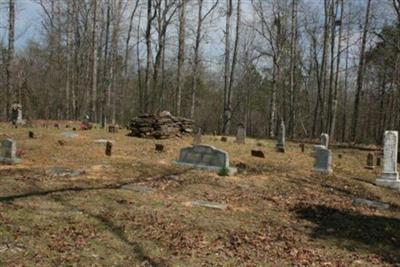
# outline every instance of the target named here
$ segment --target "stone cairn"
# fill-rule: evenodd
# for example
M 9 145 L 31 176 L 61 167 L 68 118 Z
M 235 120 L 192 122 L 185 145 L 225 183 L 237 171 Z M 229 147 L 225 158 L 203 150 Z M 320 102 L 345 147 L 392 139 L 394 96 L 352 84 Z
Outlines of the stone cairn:
M 194 121 L 186 118 L 172 116 L 169 112 L 163 112 L 158 115 L 150 114 L 145 114 L 137 117 L 131 120 L 127 128 L 132 132 L 128 135 L 131 136 L 145 138 L 165 139 L 176 136 L 180 137 L 186 135 L 190 135 L 193 133 L 193 129 Z

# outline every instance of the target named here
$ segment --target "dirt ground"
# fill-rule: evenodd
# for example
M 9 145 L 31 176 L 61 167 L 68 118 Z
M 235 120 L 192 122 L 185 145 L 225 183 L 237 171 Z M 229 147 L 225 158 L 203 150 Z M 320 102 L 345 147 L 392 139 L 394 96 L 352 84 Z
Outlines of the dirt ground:
M 178 167 L 170 162 L 177 159 L 180 148 L 190 145 L 193 138 L 162 140 L 150 140 L 127 137 L 127 131 L 111 134 L 102 129 L 75 132 L 79 135 L 71 139 L 64 137 L 62 132 L 71 131 L 61 124 L 59 129 L 53 127 L 13 128 L 8 124 L 0 124 L 0 137 L 8 136 L 16 140 L 23 162 L 17 165 L 0 165 L 0 266 L 391 266 L 400 265 L 400 198 L 398 192 L 375 186 L 374 182 L 381 169 L 365 170 L 367 152 L 347 149 L 333 151 L 334 175 L 324 176 L 312 172 L 313 160 L 310 145 L 306 145 L 306 152 L 302 154 L 297 143 L 288 143 L 286 154 L 274 152 L 274 141 L 248 139 L 246 145 L 236 145 L 232 136 L 227 143 L 220 142 L 218 137 L 204 136 L 202 142 L 230 152 L 231 164 L 245 166 L 238 175 L 227 177 L 208 172 Z M 383 201 L 390 204 L 389 210 L 353 204 L 355 198 Z M 226 211 L 191 205 L 196 199 L 228 204 Z M 94 144 L 95 139 L 110 139 L 114 141 L 112 157 L 104 155 L 105 144 Z M 55 174 L 54 167 L 65 168 L 77 171 L 79 175 L 61 176 Z M 251 157 L 250 150 L 257 146 L 265 152 L 265 159 Z M 166 152 L 155 152 L 155 143 L 165 144 Z M 35 132 L 36 139 L 28 139 L 28 130 Z M 142 190 L 128 190 L 124 185 L 133 186 Z

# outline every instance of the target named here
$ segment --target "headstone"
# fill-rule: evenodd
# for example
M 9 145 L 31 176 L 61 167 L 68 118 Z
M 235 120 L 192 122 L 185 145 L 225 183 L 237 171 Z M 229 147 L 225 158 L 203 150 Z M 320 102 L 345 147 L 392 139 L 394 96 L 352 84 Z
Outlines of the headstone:
M 58 140 L 57 142 L 60 146 L 64 146 L 65 145 L 65 141 L 61 140 Z
M 326 147 L 322 145 L 318 145 L 314 146 L 315 153 L 314 157 L 315 155 L 314 171 L 327 174 L 332 173 L 332 154 L 330 150 Z
M 25 124 L 25 122 L 22 117 L 22 105 L 17 103 L 16 103 L 11 106 L 11 120 L 13 125 L 21 124 Z
M 193 145 L 198 145 L 202 143 L 202 132 L 201 128 L 199 128 L 197 133 L 194 136 L 193 141 Z
M 370 153 L 368 153 L 367 158 L 367 164 L 365 168 L 370 169 L 374 169 L 375 167 L 374 163 L 375 164 L 374 154 Z
M 264 152 L 262 150 L 258 149 L 252 149 L 251 151 L 251 155 L 254 157 L 265 158 Z
M 164 145 L 162 144 L 155 144 L 155 150 L 158 152 L 163 152 L 164 150 Z
M 112 154 L 112 144 L 111 142 L 107 142 L 106 145 L 105 153 L 107 156 L 111 156 Z
M 228 141 L 227 137 L 223 136 L 222 136 L 220 140 L 222 141 L 220 142 L 227 142 Z
M 118 131 L 118 127 L 117 129 L 116 125 L 109 125 L 108 128 L 108 132 L 111 133 L 117 133 Z
M 246 129 L 244 125 L 244 124 L 241 123 L 239 124 L 238 125 L 236 139 L 236 143 L 239 144 L 245 144 L 246 134 Z
M 329 145 L 329 135 L 325 133 L 322 133 L 320 137 L 320 145 L 325 146 L 327 149 Z
M 75 127 L 71 130 L 76 131 L 76 128 Z
M 203 207 L 214 209 L 225 210 L 229 207 L 228 206 L 227 204 L 223 204 L 215 202 L 206 201 L 202 200 L 198 200 L 196 201 L 192 201 L 192 205 L 194 206 L 198 206 Z
M 16 143 L 14 140 L 10 139 L 6 139 L 1 142 L 0 153 L 0 161 L 1 163 L 12 164 L 18 163 L 21 161 L 17 156 L 17 152 Z
M 229 162 L 229 157 L 228 153 L 222 150 L 216 149 L 215 147 L 207 145 L 196 145 L 194 146 L 181 149 L 179 159 L 179 160 L 174 163 L 184 166 L 193 167 L 207 170 L 220 172 L 222 170 L 227 171 L 227 174 L 233 174 L 237 172 L 236 168 L 230 167 Z
M 59 125 L 60 124 L 56 123 L 54 124 L 54 128 L 55 128 L 59 129 Z
M 302 143 L 299 145 L 301 149 L 302 154 L 303 153 L 305 152 L 305 145 L 306 144 Z
M 343 155 L 342 154 L 338 154 L 338 158 L 341 159 L 343 158 Z
M 70 131 L 66 132 L 63 132 L 62 135 L 67 138 L 74 138 L 78 136 L 78 134 Z
M 377 185 L 391 188 L 400 189 L 400 184 L 399 175 L 397 169 L 397 163 L 398 141 L 398 131 L 386 131 L 384 135 L 384 150 L 383 167 L 382 174 L 377 178 L 376 183 Z
M 34 133 L 33 131 L 29 131 L 28 135 L 30 139 L 31 139 L 35 138 Z
M 284 121 L 282 119 L 279 132 L 277 138 L 276 151 L 284 153 L 285 151 L 285 135 L 286 133 Z

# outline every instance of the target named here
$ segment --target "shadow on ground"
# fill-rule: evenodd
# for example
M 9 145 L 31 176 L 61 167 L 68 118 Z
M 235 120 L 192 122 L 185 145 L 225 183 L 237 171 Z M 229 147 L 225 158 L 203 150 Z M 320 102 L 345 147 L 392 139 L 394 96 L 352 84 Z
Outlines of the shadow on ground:
M 400 262 L 400 219 L 370 215 L 366 215 L 351 211 L 346 210 L 344 211 L 322 205 L 300 205 L 294 209 L 300 218 L 307 220 L 316 224 L 317 226 L 312 234 L 313 238 L 326 239 L 331 239 L 338 247 L 352 251 L 365 251 L 375 254 L 388 263 L 395 264 Z

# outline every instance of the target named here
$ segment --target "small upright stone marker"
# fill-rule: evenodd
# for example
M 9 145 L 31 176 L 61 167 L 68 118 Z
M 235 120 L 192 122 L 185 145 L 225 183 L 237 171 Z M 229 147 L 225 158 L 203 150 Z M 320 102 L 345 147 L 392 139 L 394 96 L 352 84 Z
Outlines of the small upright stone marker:
M 301 152 L 304 153 L 305 151 L 305 145 L 306 144 L 302 143 L 298 146 L 301 148 Z
M 284 121 L 283 120 L 281 121 L 280 130 L 278 134 L 277 142 L 276 147 L 276 151 L 279 152 L 284 153 L 285 151 L 285 135 L 286 133 Z
M 236 139 L 236 143 L 239 144 L 245 144 L 246 134 L 246 129 L 243 123 L 239 123 L 238 125 Z
M 21 161 L 18 157 L 17 159 L 17 152 L 16 143 L 14 140 L 10 139 L 6 139 L 1 142 L 0 153 L 0 161 L 1 163 L 12 164 L 18 163 Z
M 222 141 L 220 142 L 227 142 L 228 140 L 228 138 L 224 136 L 222 136 L 220 140 Z
M 163 152 L 164 150 L 164 145 L 162 144 L 155 144 L 155 150 L 158 152 Z
M 320 137 L 320 145 L 325 146 L 327 149 L 329 145 L 329 135 L 325 133 L 322 133 Z
M 365 168 L 367 169 L 371 169 L 371 170 L 375 168 L 375 163 L 374 154 L 372 153 L 368 153 L 367 158 L 367 164 Z
M 398 131 L 385 131 L 384 138 L 384 150 L 383 167 L 382 174 L 377 178 L 376 183 L 377 185 L 391 188 L 400 189 L 400 184 L 399 175 L 397 170 L 398 140 Z
M 332 173 L 332 154 L 330 150 L 324 146 L 322 145 L 317 145 L 313 147 L 315 151 L 315 156 L 314 171 L 322 173 L 328 174 Z
M 112 154 L 112 142 L 107 142 L 106 145 L 105 153 L 107 156 L 111 156 Z
M 197 133 L 194 136 L 193 141 L 193 145 L 198 145 L 202 143 L 202 132 L 201 128 L 199 128 Z
M 264 152 L 260 149 L 252 149 L 251 151 L 251 155 L 254 157 L 265 158 L 265 156 Z
M 117 133 L 118 131 L 118 129 L 116 125 L 109 125 L 108 128 L 108 132 L 111 133 Z
M 33 131 L 29 131 L 28 135 L 30 139 L 34 139 L 35 138 L 34 133 Z

